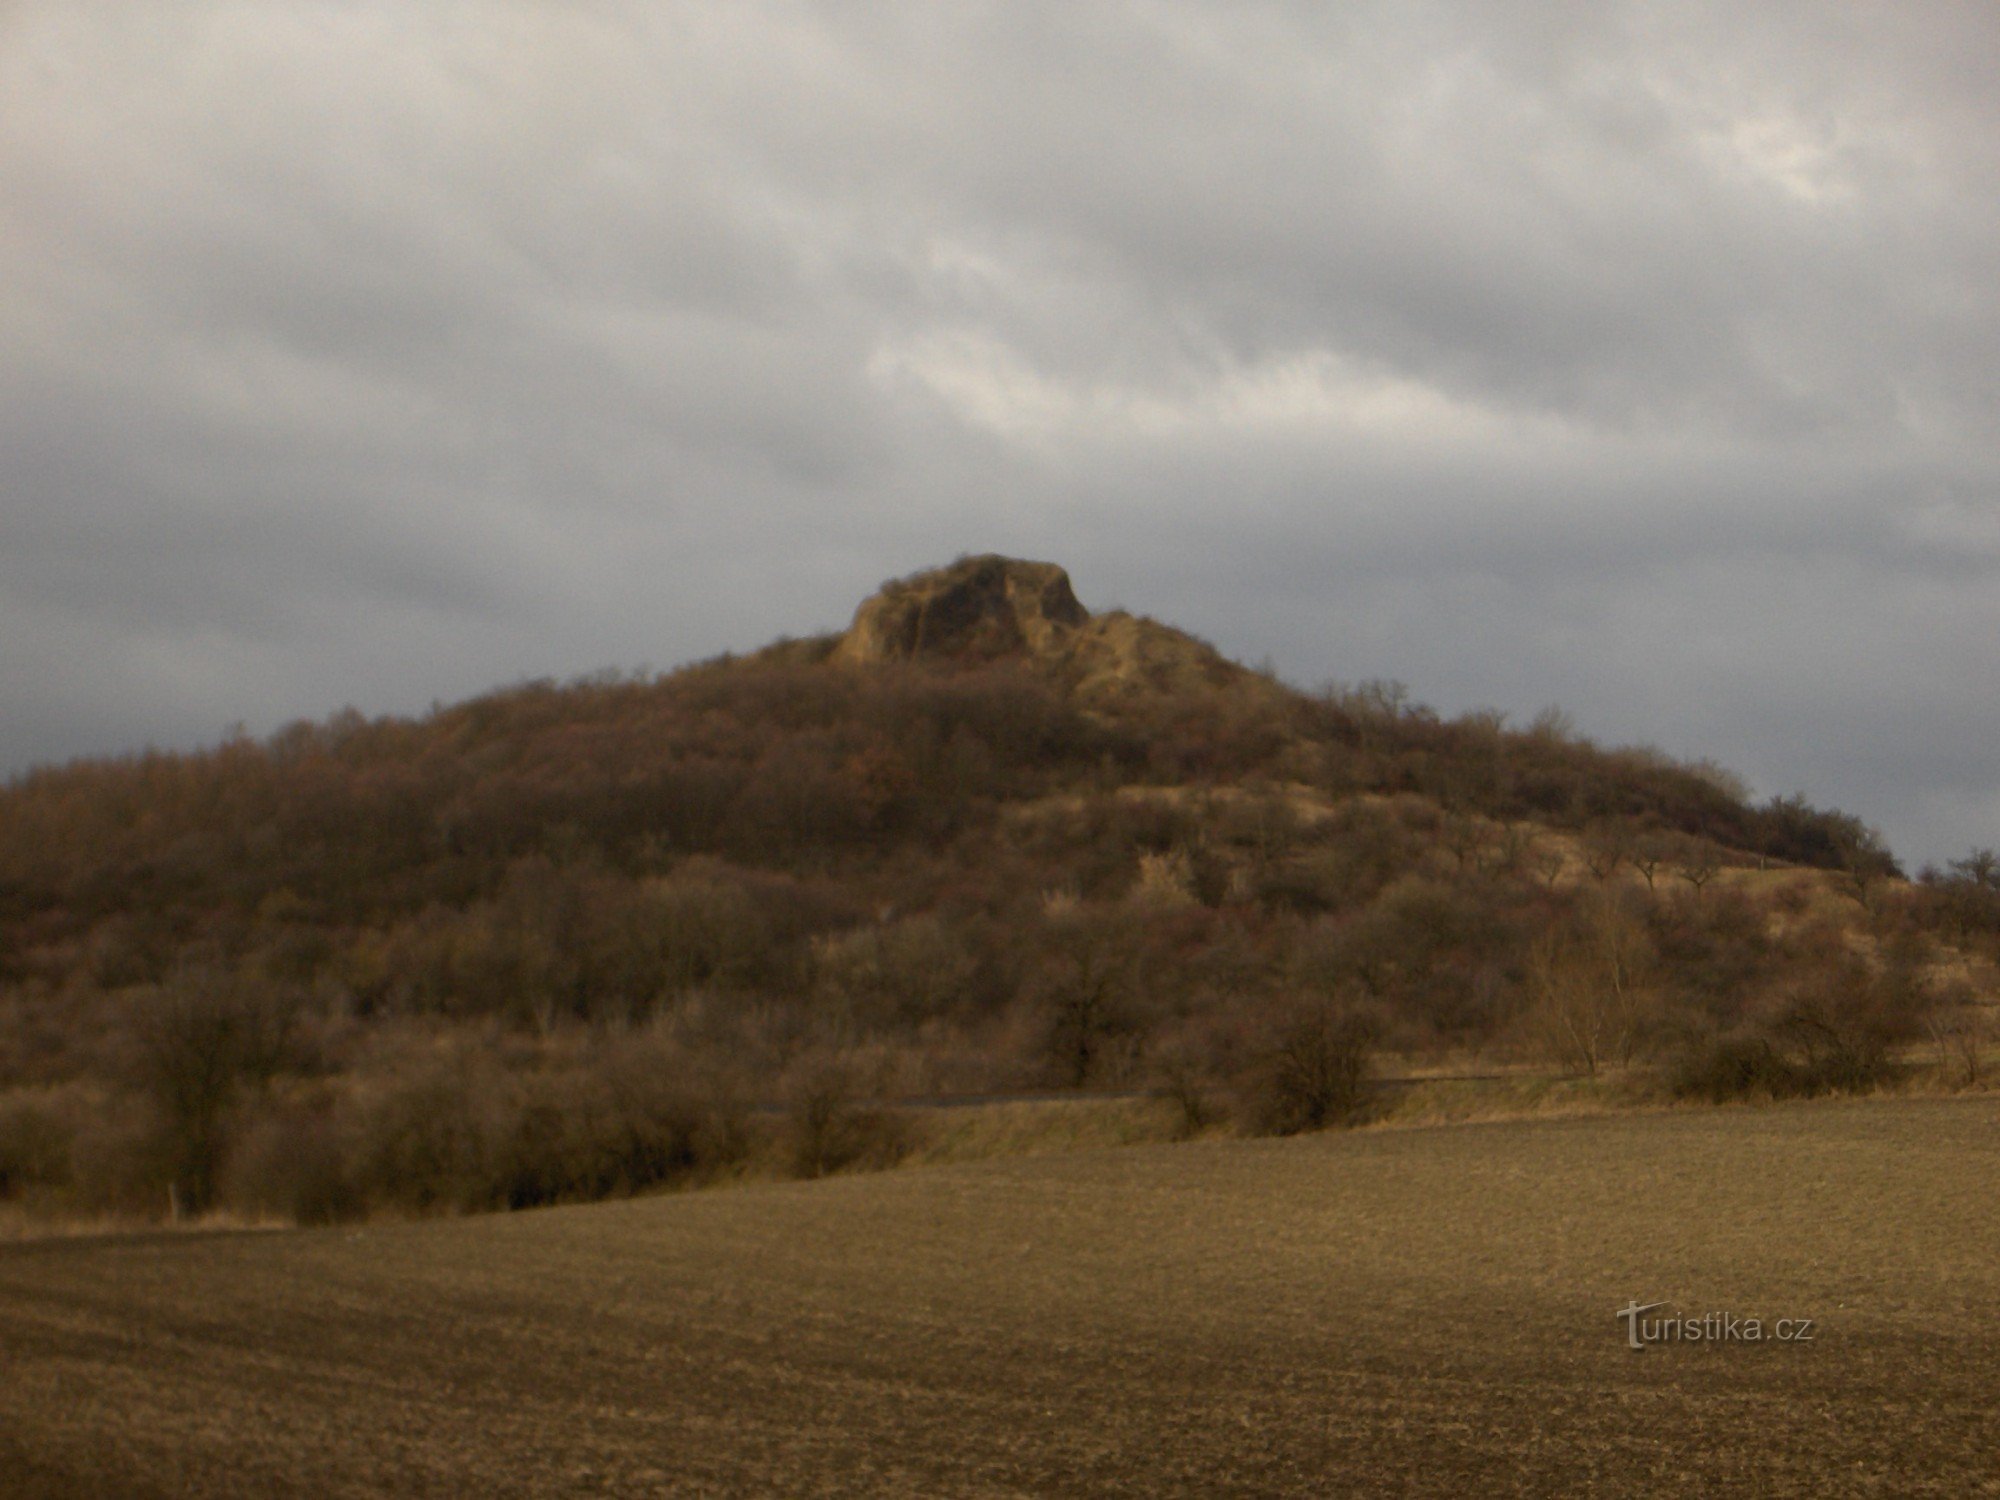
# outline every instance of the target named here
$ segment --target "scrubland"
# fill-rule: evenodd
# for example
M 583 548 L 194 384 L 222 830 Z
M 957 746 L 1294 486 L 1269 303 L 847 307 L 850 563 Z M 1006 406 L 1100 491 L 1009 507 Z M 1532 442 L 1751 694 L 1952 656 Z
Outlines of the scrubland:
M 1985 850 L 1911 878 L 1861 819 L 1790 794 L 1760 800 L 1714 764 L 1593 743 L 1560 713 L 1438 715 L 1386 681 L 1299 691 L 1147 618 L 1084 611 L 1055 566 L 973 558 L 884 588 L 846 632 L 662 673 L 525 684 L 405 720 L 344 713 L 259 738 L 40 769 L 0 787 L 0 1235 L 311 1225 L 372 1233 L 443 1218 L 616 1200 L 681 1204 L 691 1189 L 834 1178 L 1173 1143 L 1192 1152 L 1340 1128 L 1370 1139 L 1416 1126 L 1838 1096 L 1979 1093 L 1990 1081 L 2000 940 L 2000 858 Z
M 1382 684 L 1303 695 L 1209 655 L 1172 689 L 1097 699 L 1034 663 L 1005 657 L 836 668 L 822 641 L 648 678 L 522 687 L 412 721 L 338 719 L 193 755 L 151 755 L 36 772 L 0 794 L 0 1205 L 46 1223 L 220 1215 L 305 1223 L 541 1206 L 788 1172 L 815 1177 L 934 1151 L 904 1106 L 967 1096 L 1158 1094 L 1180 1112 L 1169 1133 L 1296 1131 L 1361 1119 L 1378 1107 L 1366 1075 L 1399 1070 L 1539 1074 L 1519 1103 L 1617 1099 L 1602 1081 L 1640 1071 L 1679 1098 L 1779 1097 L 1906 1086 L 1910 1060 L 1955 1085 L 1975 1084 L 1992 1041 L 2000 868 L 1980 855 L 1909 882 L 1858 820 L 1789 797 L 1754 805 L 1715 768 L 1595 746 L 1551 715 L 1515 730 L 1496 714 L 1443 720 Z M 1496 1089 L 1411 1094 L 1443 1119 L 1495 1112 Z M 1156 657 L 1186 639 L 1150 625 Z

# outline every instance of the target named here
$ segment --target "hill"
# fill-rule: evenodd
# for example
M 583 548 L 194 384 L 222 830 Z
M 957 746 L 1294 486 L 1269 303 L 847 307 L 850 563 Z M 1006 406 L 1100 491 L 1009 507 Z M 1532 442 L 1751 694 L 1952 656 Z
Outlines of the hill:
M 343 715 L 193 754 L 154 753 L 35 771 L 0 792 L 0 1193 L 75 1209 L 237 1206 L 313 1218 L 384 1208 L 519 1206 L 728 1172 L 765 1150 L 813 1173 L 900 1150 L 887 1100 L 1037 1089 L 1163 1088 L 1192 1129 L 1225 1115 L 1247 1128 L 1295 1129 L 1352 1114 L 1371 1057 L 1524 1059 L 1583 1075 L 1643 1063 L 1684 1093 L 1802 1092 L 1879 1083 L 1913 1038 L 1975 1034 L 2000 912 L 1991 861 L 1912 887 L 1860 820 L 1788 797 L 1754 806 L 1726 774 L 1640 750 L 1602 750 L 1551 716 L 1514 730 L 1496 713 L 1441 719 L 1389 683 L 1300 693 L 1155 620 L 1086 610 L 1055 565 L 978 556 L 886 585 L 843 632 L 649 677 L 529 683 L 411 720 Z

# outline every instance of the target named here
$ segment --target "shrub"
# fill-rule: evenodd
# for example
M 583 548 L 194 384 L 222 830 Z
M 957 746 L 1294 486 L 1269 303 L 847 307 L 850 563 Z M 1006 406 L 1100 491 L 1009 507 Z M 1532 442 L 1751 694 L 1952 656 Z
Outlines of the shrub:
M 1804 1091 L 1797 1073 L 1764 1038 L 1753 1036 L 1706 1036 L 1690 1040 L 1669 1055 L 1666 1065 L 1667 1083 L 1674 1096 L 1716 1103 L 1749 1098 L 1786 1098 Z
M 14 1199 L 36 1192 L 66 1186 L 71 1179 L 74 1127 L 45 1105 L 26 1100 L 11 1100 L 0 1105 L 0 1199 Z
M 1727 1033 L 1695 1036 L 1669 1055 L 1668 1080 L 1676 1095 L 1714 1100 L 1759 1096 L 1775 1098 L 1870 1090 L 1894 1075 L 1897 1048 L 1919 1035 L 1930 1006 L 1929 995 L 1893 962 L 1879 974 L 1857 957 L 1842 957 L 1799 981 L 1772 1006 Z
M 1528 1002 L 1523 1021 L 1542 1053 L 1573 1074 L 1595 1075 L 1603 1062 L 1628 1063 L 1658 999 L 1653 990 L 1657 960 L 1647 928 L 1625 902 L 1601 887 L 1588 891 L 1563 919 L 1552 924 L 1530 944 L 1524 972 Z
M 224 1185 L 225 1200 L 254 1212 L 281 1216 L 301 1225 L 324 1225 L 360 1217 L 366 1205 L 350 1163 L 350 1149 L 329 1100 L 317 1098 L 266 1110 L 247 1125 L 233 1154 Z
M 620 1196 L 695 1177 L 741 1157 L 746 1139 L 741 1117 L 714 1099 L 703 1099 L 667 1070 L 643 1074 L 632 1059 L 620 1064 L 520 1079 L 494 1150 L 494 1195 L 509 1209 Z
M 1221 1111 L 1214 1091 L 1211 1071 L 1193 1050 L 1183 1045 L 1171 1045 L 1158 1052 L 1153 1061 L 1154 1093 L 1173 1107 L 1175 1114 L 1175 1133 L 1177 1138 L 1186 1139 L 1199 1135 L 1220 1117 Z
M 747 1110 L 726 1075 L 714 1065 L 650 1040 L 618 1047 L 595 1062 L 609 1099 L 615 1190 L 631 1192 L 717 1173 L 743 1160 L 750 1146 Z
M 1948 1082 L 1955 1076 L 1967 1088 L 1980 1084 L 1983 1068 L 1983 1049 L 1992 1026 L 1985 1010 L 1976 1000 L 1970 987 L 1961 980 L 1945 985 L 1932 1008 L 1924 1027 L 1936 1052 L 1939 1077 Z
M 1371 1053 L 1378 1030 L 1370 1019 L 1328 1000 L 1316 998 L 1292 1002 L 1272 1021 L 1266 1045 L 1251 1077 L 1245 1113 L 1256 1128 L 1269 1134 L 1293 1134 L 1351 1122 L 1361 1111 L 1369 1092 Z
M 964 993 L 977 971 L 977 960 L 962 936 L 932 913 L 880 924 L 871 924 L 815 940 L 812 949 L 817 990 L 860 1024 L 872 1026 L 911 1024 L 947 1012 Z
M 1879 1085 L 1893 1073 L 1896 1048 L 1919 1035 L 1931 1001 L 1927 991 L 1917 982 L 1907 960 L 1893 952 L 1879 973 L 1857 958 L 1846 958 L 1795 988 L 1770 1026 L 1773 1037 L 1788 1051 L 1809 1092 L 1856 1092 Z
M 163 1160 L 157 1123 L 143 1103 L 123 1093 L 113 1095 L 98 1108 L 78 1120 L 71 1151 L 73 1189 L 77 1206 L 84 1211 L 156 1217 L 169 1213 L 174 1201 L 169 1192 L 169 1165 Z
M 152 1112 L 174 1212 L 200 1213 L 212 1204 L 236 1122 L 237 1105 L 250 1090 L 269 1081 L 290 1059 L 291 1012 L 286 998 L 227 974 L 190 970 L 141 999 L 132 1018 L 130 1072 Z
M 603 1198 L 621 1185 L 623 1144 L 605 1094 L 594 1079 L 571 1077 L 525 1079 L 495 1142 L 492 1166 L 494 1196 L 508 1209 L 521 1209 L 562 1202 Z
M 1115 1074 L 1119 1063 L 1128 1057 L 1137 1022 L 1133 1012 L 1136 995 L 1141 994 L 1146 922 L 1126 913 L 1103 913 L 1085 910 L 1046 924 L 1040 958 L 1027 984 L 1028 997 L 1044 1017 L 1046 1054 L 1060 1084 L 1079 1088 Z
M 361 1107 L 354 1163 L 356 1179 L 368 1202 L 424 1212 L 445 1209 L 475 1210 L 499 1205 L 494 1164 L 500 1135 L 505 1127 L 503 1083 L 489 1068 L 447 1065 L 395 1080 Z
M 889 1166 L 907 1154 L 913 1142 L 910 1121 L 898 1112 L 867 1103 L 859 1097 L 851 1070 L 835 1061 L 820 1060 L 809 1064 L 797 1074 L 789 1090 L 785 1134 L 790 1169 L 799 1177 L 816 1178 L 854 1167 L 877 1168 Z

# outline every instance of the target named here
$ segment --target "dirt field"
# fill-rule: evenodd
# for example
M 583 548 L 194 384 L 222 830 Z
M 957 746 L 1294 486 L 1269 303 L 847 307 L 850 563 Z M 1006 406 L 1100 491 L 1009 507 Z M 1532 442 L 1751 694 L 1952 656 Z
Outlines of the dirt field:
M 489 1218 L 306 1233 L 167 1236 L 0 1246 L 0 1492 L 29 1495 L 1088 1494 L 2000 1494 L 2000 1100 L 1835 1102 L 1085 1152 Z M 1814 1320 L 1811 1341 L 1669 1343 L 1634 1352 L 1615 1313 L 1635 1299 L 1669 1313 Z

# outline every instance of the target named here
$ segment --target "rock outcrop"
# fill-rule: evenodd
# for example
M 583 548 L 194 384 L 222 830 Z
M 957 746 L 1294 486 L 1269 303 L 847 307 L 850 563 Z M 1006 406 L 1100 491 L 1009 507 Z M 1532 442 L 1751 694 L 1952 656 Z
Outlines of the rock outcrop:
M 859 607 L 852 624 L 833 652 L 833 660 L 862 664 L 921 657 L 985 658 L 1022 653 L 1047 662 L 1063 657 L 1076 631 L 1092 618 L 1074 596 L 1066 571 L 1055 565 L 984 554 L 887 584 Z
M 831 661 L 857 666 L 912 660 L 979 662 L 1011 657 L 1033 663 L 1094 709 L 1113 710 L 1122 702 L 1179 698 L 1192 703 L 1213 692 L 1269 698 L 1280 693 L 1274 682 L 1225 659 L 1208 644 L 1180 630 L 1117 609 L 1093 615 L 1077 601 L 1066 572 L 1058 565 L 989 555 L 971 557 L 889 583 L 859 606 L 852 624 L 830 650 Z

